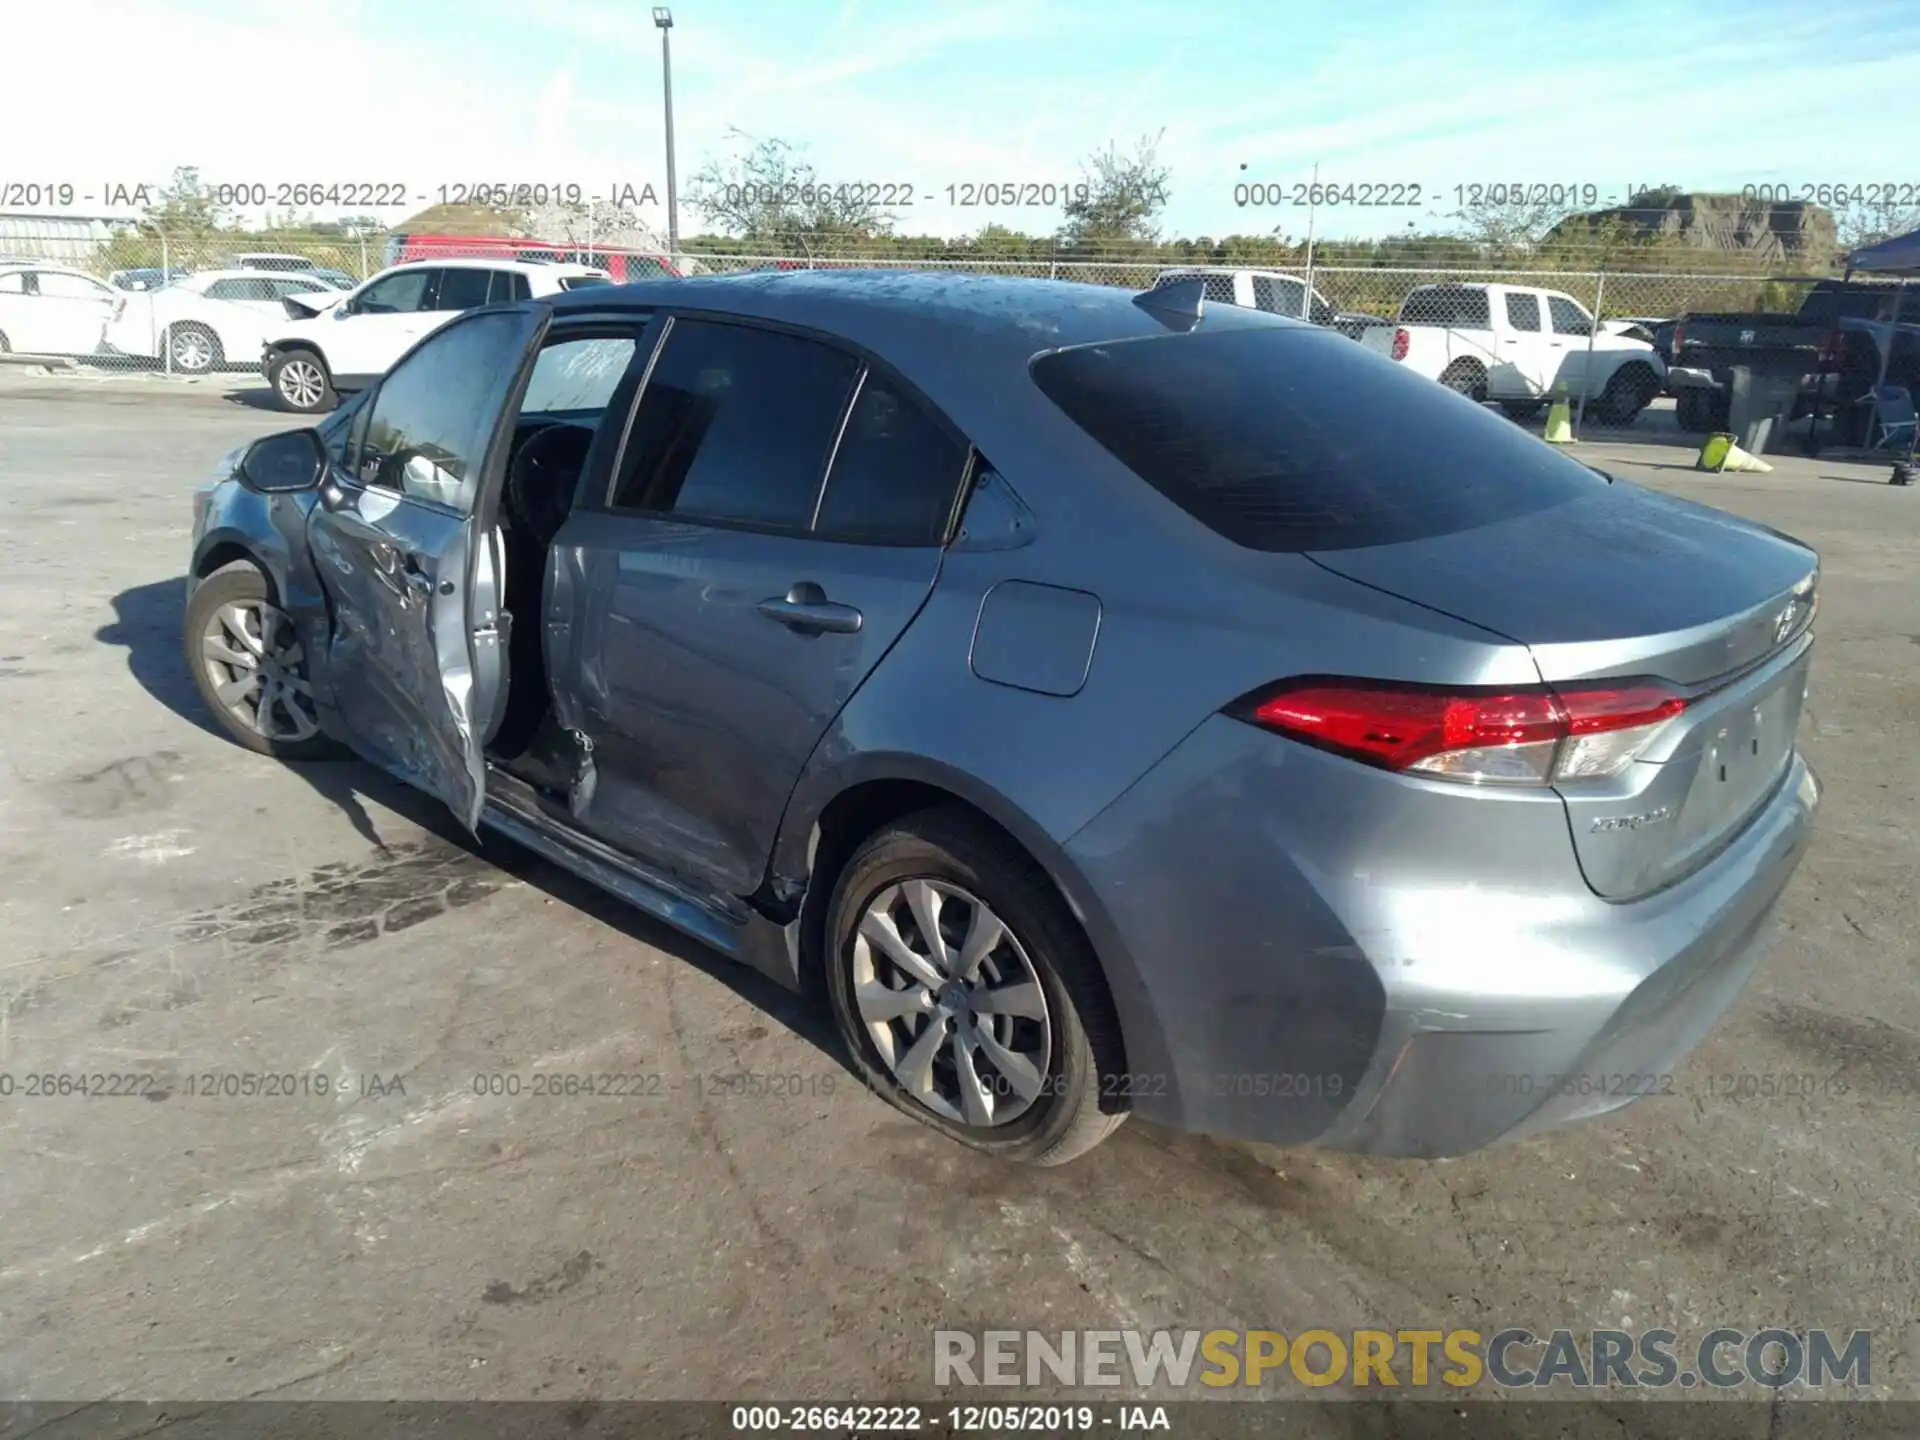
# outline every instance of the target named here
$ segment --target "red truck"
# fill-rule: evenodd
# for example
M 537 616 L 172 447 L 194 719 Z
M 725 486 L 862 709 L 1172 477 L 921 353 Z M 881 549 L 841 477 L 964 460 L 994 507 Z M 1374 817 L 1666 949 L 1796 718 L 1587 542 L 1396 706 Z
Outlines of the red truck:
M 570 243 L 506 237 L 466 236 L 419 233 L 389 234 L 382 265 L 447 257 L 512 259 L 524 261 L 583 264 L 605 271 L 615 283 L 682 275 L 666 256 L 631 251 L 581 247 Z

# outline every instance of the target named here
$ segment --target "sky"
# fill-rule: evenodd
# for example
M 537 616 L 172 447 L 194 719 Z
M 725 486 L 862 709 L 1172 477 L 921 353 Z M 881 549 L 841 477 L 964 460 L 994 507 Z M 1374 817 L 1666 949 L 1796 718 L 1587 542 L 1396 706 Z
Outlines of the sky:
M 1314 175 L 1339 186 L 1419 186 L 1417 206 L 1316 205 L 1314 230 L 1332 238 L 1442 228 L 1464 185 L 1560 183 L 1606 203 L 1645 183 L 1731 191 L 1752 185 L 1895 184 L 1920 203 L 1920 117 L 1911 90 L 1920 54 L 1920 2 L 1868 0 L 1835 24 L 1827 7 L 1770 0 L 1619 0 L 1580 7 L 1434 1 L 1303 7 L 1280 0 L 962 0 L 683 0 L 673 6 L 673 92 L 679 183 L 754 137 L 790 141 L 826 182 L 899 187 L 901 232 L 961 235 L 995 223 L 1044 235 L 1059 225 L 1058 206 L 962 205 L 964 186 L 1074 184 L 1089 153 L 1155 135 L 1170 176 L 1163 234 L 1305 234 L 1310 216 L 1291 191 Z M 392 224 L 459 184 L 579 184 L 586 195 L 666 193 L 660 35 L 645 4 L 603 0 L 66 0 L 13 8 L 0 61 L 0 211 L 17 211 L 36 186 L 73 185 L 73 203 L 40 212 L 126 214 L 113 187 L 160 181 L 182 164 L 227 184 L 388 184 L 407 201 L 375 212 Z M 682 206 L 682 234 L 702 229 L 699 213 Z M 642 210 L 664 230 L 664 203 Z

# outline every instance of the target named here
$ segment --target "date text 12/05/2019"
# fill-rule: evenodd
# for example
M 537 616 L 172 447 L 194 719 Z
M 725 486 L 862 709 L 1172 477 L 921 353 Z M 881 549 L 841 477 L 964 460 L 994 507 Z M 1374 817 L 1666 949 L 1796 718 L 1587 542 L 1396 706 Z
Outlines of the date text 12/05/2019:
M 1661 187 L 1636 184 L 1623 187 L 1603 186 L 1596 182 L 1475 182 L 1443 186 L 1403 180 L 1348 182 L 1314 181 L 1241 181 L 1233 186 L 1232 199 L 1236 208 L 1321 207 L 1417 208 L 1445 203 L 1467 210 L 1489 205 L 1576 209 L 1618 205 Z

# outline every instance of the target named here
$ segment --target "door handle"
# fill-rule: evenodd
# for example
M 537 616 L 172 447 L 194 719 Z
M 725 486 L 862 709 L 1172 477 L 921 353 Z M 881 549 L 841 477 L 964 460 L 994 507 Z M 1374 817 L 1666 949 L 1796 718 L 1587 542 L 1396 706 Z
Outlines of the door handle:
M 782 597 L 770 597 L 758 603 L 757 609 L 760 614 L 785 625 L 799 633 L 857 633 L 863 626 L 863 613 L 851 606 L 829 601 L 821 587 L 813 582 L 798 582 Z

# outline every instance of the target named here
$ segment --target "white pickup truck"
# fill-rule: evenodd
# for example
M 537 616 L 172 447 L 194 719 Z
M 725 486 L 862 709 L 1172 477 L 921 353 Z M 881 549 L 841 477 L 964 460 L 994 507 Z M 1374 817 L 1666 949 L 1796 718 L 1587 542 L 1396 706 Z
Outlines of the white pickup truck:
M 1555 291 L 1498 284 L 1471 283 L 1417 286 L 1404 298 L 1396 324 L 1364 331 L 1361 344 L 1478 401 L 1494 400 L 1516 419 L 1529 417 L 1550 402 L 1559 386 L 1572 401 L 1585 394 L 1592 414 L 1608 424 L 1629 424 L 1665 387 L 1666 367 L 1651 344 L 1595 327 L 1591 315 L 1569 296 Z

